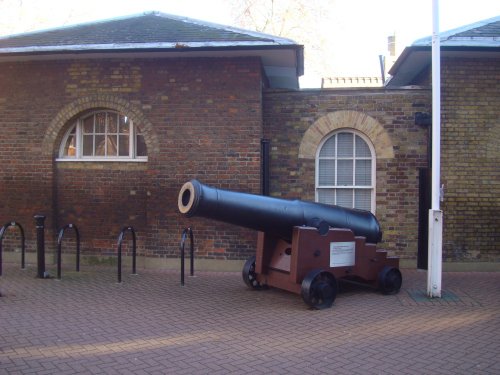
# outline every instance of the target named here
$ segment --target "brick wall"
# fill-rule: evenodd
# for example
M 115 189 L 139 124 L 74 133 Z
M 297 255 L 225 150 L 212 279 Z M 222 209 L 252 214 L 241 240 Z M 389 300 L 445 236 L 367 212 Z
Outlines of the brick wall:
M 227 189 L 258 193 L 260 184 L 260 138 L 271 139 L 271 191 L 274 196 L 314 200 L 315 163 L 314 158 L 318 143 L 331 132 L 342 127 L 353 128 L 363 133 L 372 141 L 377 154 L 376 213 L 384 232 L 384 241 L 381 246 L 406 259 L 415 259 L 417 253 L 418 169 L 427 166 L 427 129 L 414 125 L 414 112 L 430 112 L 430 90 L 357 89 L 288 91 L 269 90 L 262 92 L 261 66 L 258 59 L 217 59 L 132 60 L 91 60 L 0 63 L 0 223 L 18 221 L 25 227 L 29 250 L 34 250 L 34 214 L 41 213 L 47 216 L 47 246 L 53 250 L 56 229 L 70 221 L 78 225 L 82 235 L 82 252 L 89 254 L 114 253 L 119 229 L 125 225 L 132 225 L 137 229 L 139 252 L 154 257 L 178 255 L 179 235 L 188 224 L 195 230 L 198 257 L 222 259 L 243 259 L 255 251 L 255 232 L 203 219 L 186 219 L 177 214 L 177 195 L 182 183 L 194 177 L 205 183 Z M 498 261 L 499 211 L 499 98 L 498 91 L 499 65 L 489 60 L 443 60 L 442 69 L 443 90 L 442 177 L 445 188 L 444 256 L 447 260 L 478 261 Z M 91 108 L 108 108 L 127 114 L 143 131 L 148 149 L 148 163 L 76 163 L 55 161 L 62 137 L 76 116 Z M 4 243 L 4 248 L 18 247 L 14 228 Z
M 312 90 L 297 92 L 266 91 L 264 95 L 264 121 L 265 137 L 270 138 L 271 158 L 271 194 L 277 196 L 313 200 L 315 196 L 315 154 L 319 143 L 332 131 L 342 128 L 353 128 L 365 134 L 372 141 L 377 155 L 376 174 L 376 215 L 380 222 L 384 233 L 384 241 L 380 246 L 406 259 L 416 259 L 417 254 L 418 222 L 418 169 L 427 166 L 427 129 L 414 125 L 414 112 L 430 112 L 430 97 L 429 90 L 402 90 L 364 89 L 362 90 Z
M 498 144 L 500 137 L 500 94 L 498 84 L 500 80 L 500 65 L 498 59 L 468 59 L 444 58 L 442 64 L 442 182 L 445 186 L 445 197 L 442 207 L 444 214 L 444 228 L 443 255 L 447 260 L 460 261 L 485 261 L 496 262 L 500 261 L 500 149 Z
M 29 251 L 34 249 L 34 213 L 46 214 L 48 247 L 53 249 L 53 240 L 57 228 L 71 221 L 79 226 L 82 237 L 82 252 L 88 254 L 103 254 L 115 251 L 117 237 L 122 225 L 133 225 L 137 229 L 139 251 L 152 256 L 173 256 L 178 254 L 180 235 L 185 226 L 192 225 L 196 236 L 198 256 L 217 258 L 245 257 L 254 251 L 256 237 L 253 232 L 203 219 L 186 220 L 177 213 L 177 195 L 182 184 L 192 178 L 198 178 L 204 183 L 235 190 L 258 192 L 260 184 L 260 140 L 262 132 L 261 73 L 260 61 L 255 58 L 242 59 L 114 60 L 82 60 L 0 63 L 0 217 L 0 221 L 18 220 L 25 226 Z M 76 116 L 91 108 L 107 108 L 119 111 L 130 117 L 144 133 L 148 151 L 148 163 L 55 162 L 62 137 Z

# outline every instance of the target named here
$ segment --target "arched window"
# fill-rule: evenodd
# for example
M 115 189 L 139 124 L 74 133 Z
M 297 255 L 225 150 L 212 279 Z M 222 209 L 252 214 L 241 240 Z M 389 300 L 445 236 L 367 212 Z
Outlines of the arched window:
M 316 158 L 316 201 L 323 203 L 332 204 L 352 208 L 375 211 L 375 165 L 374 152 L 369 140 L 359 133 L 347 130 L 341 130 L 326 138 L 319 146 Z
M 59 153 L 59 160 L 81 160 L 104 161 L 115 161 L 134 160 L 143 161 L 147 160 L 147 150 L 143 135 L 135 125 L 132 120 L 126 116 L 117 112 L 108 110 L 100 110 L 88 113 L 77 119 L 64 136 L 61 145 Z

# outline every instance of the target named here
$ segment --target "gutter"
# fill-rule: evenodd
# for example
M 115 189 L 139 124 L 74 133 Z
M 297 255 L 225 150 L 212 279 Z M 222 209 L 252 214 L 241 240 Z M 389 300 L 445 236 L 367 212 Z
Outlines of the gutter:
M 163 52 L 167 51 L 212 50 L 243 50 L 292 49 L 303 50 L 303 46 L 299 45 L 290 45 L 271 43 L 265 43 L 259 42 L 245 42 L 245 46 L 239 43 L 221 42 L 194 42 L 184 43 L 180 42 L 156 43 L 136 43 L 114 44 L 95 44 L 73 45 L 61 45 L 14 47 L 0 47 L 0 55 L 9 54 L 24 54 L 28 53 L 32 54 L 43 53 L 64 52 L 68 53 L 83 52 L 91 53 L 92 52 L 130 52 L 134 51 L 141 52 L 148 51 L 146 52 L 158 51 Z

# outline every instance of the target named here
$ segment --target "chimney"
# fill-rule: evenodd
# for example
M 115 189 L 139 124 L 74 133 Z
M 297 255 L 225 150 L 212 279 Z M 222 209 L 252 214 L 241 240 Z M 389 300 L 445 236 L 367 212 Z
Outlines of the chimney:
M 388 37 L 388 47 L 389 55 L 391 58 L 395 58 L 396 56 L 396 36 L 395 34 L 393 35 Z

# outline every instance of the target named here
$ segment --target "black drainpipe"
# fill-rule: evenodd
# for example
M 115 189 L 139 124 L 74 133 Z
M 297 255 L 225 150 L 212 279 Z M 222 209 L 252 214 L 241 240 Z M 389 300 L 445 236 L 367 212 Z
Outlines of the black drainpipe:
M 269 170 L 270 152 L 270 141 L 267 139 L 261 139 L 261 194 L 265 196 L 269 196 L 269 184 L 270 174 Z

